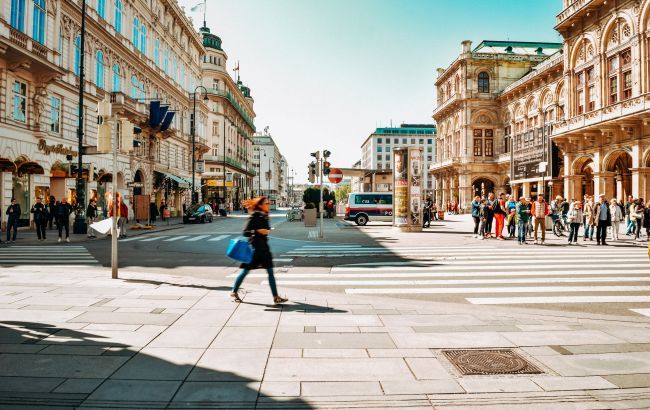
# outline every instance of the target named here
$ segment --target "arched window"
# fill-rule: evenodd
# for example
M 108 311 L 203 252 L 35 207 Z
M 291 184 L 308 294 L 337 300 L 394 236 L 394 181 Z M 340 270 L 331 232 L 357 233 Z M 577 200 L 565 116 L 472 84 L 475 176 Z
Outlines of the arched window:
M 120 68 L 118 64 L 117 63 L 113 65 L 113 70 L 112 91 L 114 92 L 121 92 L 121 77 Z
M 104 88 L 104 63 L 103 52 L 101 51 L 97 51 L 96 56 L 96 64 L 95 81 L 96 85 L 100 88 Z
M 121 0 L 115 0 L 115 9 L 114 24 L 115 30 L 119 33 L 121 33 L 123 8 Z
M 24 32 L 25 14 L 25 0 L 11 0 L 11 26 L 19 31 Z
M 80 74 L 80 66 L 81 40 L 80 36 L 77 36 L 75 40 L 75 50 L 74 67 L 74 71 L 77 76 L 81 75 Z
M 138 98 L 139 89 L 138 88 L 138 81 L 136 76 L 134 74 L 132 77 L 132 81 L 131 98 L 134 98 L 132 99 L 137 100 Z
M 161 65 L 160 64 L 159 57 L 159 46 L 160 46 L 158 37 L 155 41 L 154 52 L 154 61 L 157 66 Z
M 46 22 L 46 9 L 45 0 L 34 0 L 33 28 L 33 39 L 37 41 L 42 44 L 46 43 L 45 42 Z
M 106 0 L 97 0 L 97 12 L 99 16 L 103 19 L 105 19 L 105 6 Z
M 134 17 L 133 22 L 133 39 L 132 39 L 135 49 L 139 49 L 139 21 L 137 17 Z
M 489 93 L 489 76 L 487 72 L 480 72 L 478 76 L 478 92 L 481 93 Z
M 144 24 L 142 24 L 140 32 L 140 51 L 144 54 L 146 55 L 147 47 L 147 29 Z

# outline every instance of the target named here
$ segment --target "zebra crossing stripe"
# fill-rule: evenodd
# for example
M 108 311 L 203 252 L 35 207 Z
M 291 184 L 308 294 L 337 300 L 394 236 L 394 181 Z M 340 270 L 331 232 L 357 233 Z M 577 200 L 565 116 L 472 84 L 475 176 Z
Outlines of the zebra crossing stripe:
M 189 236 L 187 235 L 181 235 L 179 236 L 174 236 L 168 239 L 165 239 L 164 242 L 169 242 L 176 241 L 181 239 L 186 238 Z
M 444 285 L 498 284 L 533 284 L 556 283 L 587 283 L 650 282 L 650 277 L 638 277 L 574 278 L 530 278 L 508 279 L 471 279 L 449 280 L 357 280 L 315 280 L 311 281 L 305 280 L 292 280 L 292 275 L 275 275 L 279 278 L 277 282 L 282 285 L 293 286 L 299 285 L 304 286 L 421 286 Z M 268 284 L 266 281 L 262 284 Z
M 131 236 L 133 237 L 123 239 L 119 239 L 119 242 L 127 242 L 140 240 L 143 239 L 138 236 Z
M 571 275 L 586 276 L 615 275 L 620 274 L 625 267 L 617 267 L 617 269 L 603 269 L 597 270 L 593 269 L 569 271 L 542 271 L 538 270 L 532 271 L 477 272 L 469 272 L 465 271 L 453 272 L 440 271 L 416 272 L 404 272 L 379 274 L 371 272 L 342 274 L 322 273 L 306 273 L 276 274 L 277 277 L 306 278 L 326 278 L 331 279 L 354 278 L 444 278 L 467 277 L 507 277 L 530 276 L 567 276 Z M 625 274 L 649 274 L 650 272 L 646 264 L 645 269 L 639 270 L 627 270 Z M 268 275 L 259 273 L 250 273 L 247 277 L 254 278 L 264 278 Z
M 215 242 L 216 241 L 220 241 L 229 237 L 231 235 L 221 235 L 216 237 L 208 240 L 209 241 Z
M 149 238 L 143 239 L 139 242 L 150 242 L 158 240 L 165 238 L 167 238 L 167 236 L 154 236 Z
M 535 286 L 529 287 L 505 287 L 455 288 L 356 288 L 346 289 L 345 292 L 349 294 L 403 294 L 407 293 L 420 294 L 466 294 L 489 293 L 553 293 L 576 292 L 633 292 L 650 291 L 650 286 L 559 286 L 553 287 Z M 484 298 L 487 299 L 501 299 L 499 298 Z M 646 298 L 650 301 L 650 295 Z
M 428 271 L 436 269 L 453 269 L 461 267 L 466 267 L 466 269 L 473 269 L 479 265 L 483 271 L 486 262 L 476 261 L 454 260 L 446 260 L 434 259 L 425 261 L 419 266 L 340 266 L 331 268 L 331 272 L 387 272 L 404 271 L 411 272 Z M 565 263 L 558 265 L 556 261 L 541 262 L 537 260 L 517 260 L 518 263 L 534 264 L 538 268 L 572 269 L 584 267 L 596 268 L 601 267 L 605 268 L 610 267 L 645 267 L 650 269 L 650 264 L 637 262 L 647 262 L 647 258 L 640 258 L 614 259 L 600 261 L 591 261 L 599 263 L 585 264 L 583 260 L 569 260 Z M 453 262 L 453 265 L 440 265 L 440 262 Z
M 494 305 L 517 304 L 555 304 L 594 303 L 650 303 L 650 296 L 626 296 L 622 295 L 620 296 L 560 296 L 538 297 L 515 297 L 493 298 L 465 298 L 469 303 L 480 305 Z
M 211 235 L 198 235 L 200 236 L 193 237 L 184 241 L 188 242 L 192 242 L 201 240 L 206 238 L 210 236 Z

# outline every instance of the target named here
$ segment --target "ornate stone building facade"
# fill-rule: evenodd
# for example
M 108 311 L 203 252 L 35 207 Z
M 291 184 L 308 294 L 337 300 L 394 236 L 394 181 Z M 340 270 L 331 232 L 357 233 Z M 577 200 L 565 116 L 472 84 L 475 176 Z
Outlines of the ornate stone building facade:
M 97 198 L 104 211 L 103 194 L 114 180 L 128 203 L 133 194 L 151 194 L 158 203 L 165 198 L 170 206 L 179 209 L 188 196 L 191 155 L 190 146 L 191 92 L 201 80 L 201 58 L 205 53 L 202 40 L 175 0 L 88 0 L 86 9 L 85 60 L 84 147 L 90 150 L 97 145 L 97 106 L 102 99 L 111 101 L 116 115 L 143 129 L 138 138 L 143 144 L 128 155 L 120 154 L 117 174 L 114 179 L 110 155 L 84 155 L 84 171 L 88 189 L 86 198 Z M 24 224 L 29 221 L 29 208 L 36 196 L 75 199 L 75 184 L 68 167 L 77 157 L 78 94 L 80 53 L 81 0 L 0 0 L 0 206 L 4 209 L 13 195 L 22 204 Z M 158 100 L 176 114 L 168 131 L 161 132 L 149 126 L 149 102 Z M 197 120 L 198 152 L 207 152 L 206 133 L 207 107 L 202 106 Z
M 203 156 L 205 163 L 205 171 L 202 175 L 203 190 L 203 198 L 208 201 L 217 200 L 231 201 L 238 207 L 241 200 L 252 195 L 254 177 L 256 173 L 253 161 L 253 135 L 256 129 L 254 124 L 255 112 L 250 88 L 246 87 L 239 78 L 235 81 L 226 70 L 227 55 L 222 48 L 222 40 L 206 27 L 200 29 L 206 51 L 202 64 L 202 83 L 207 93 L 208 122 L 209 126 L 207 141 L 209 149 Z
M 494 63 L 492 72 L 484 69 L 490 82 L 498 72 L 503 87 L 487 85 L 490 93 L 482 93 L 480 73 L 465 69 L 479 50 L 469 51 L 469 46 L 447 70 L 441 70 L 437 81 L 438 105 L 434 112 L 439 128 L 437 163 L 431 167 L 431 172 L 438 177 L 437 197 L 440 202 L 459 197 L 462 206 L 467 207 L 472 194 L 492 191 L 512 191 L 517 195 L 531 196 L 560 194 L 570 199 L 581 199 L 585 193 L 623 199 L 629 195 L 650 198 L 650 0 L 624 0 L 612 2 L 601 0 L 563 0 L 564 10 L 557 16 L 555 29 L 564 37 L 560 51 L 558 45 L 538 45 L 553 52 L 534 59 L 529 52 L 521 58 L 516 70 L 506 60 Z M 511 59 L 516 49 L 499 43 L 499 54 Z M 486 55 L 483 64 L 490 61 Z
M 459 201 L 462 208 L 467 208 L 474 195 L 494 191 L 508 191 L 510 186 L 509 169 L 510 149 L 504 131 L 500 95 L 504 89 L 527 74 L 534 67 L 561 48 L 562 44 L 500 41 L 484 41 L 473 49 L 471 41 L 462 41 L 462 54 L 447 68 L 438 70 L 439 75 L 436 84 L 438 100 L 433 116 L 438 126 L 436 157 L 429 170 L 436 181 L 435 197 L 438 203 L 445 204 L 449 201 Z

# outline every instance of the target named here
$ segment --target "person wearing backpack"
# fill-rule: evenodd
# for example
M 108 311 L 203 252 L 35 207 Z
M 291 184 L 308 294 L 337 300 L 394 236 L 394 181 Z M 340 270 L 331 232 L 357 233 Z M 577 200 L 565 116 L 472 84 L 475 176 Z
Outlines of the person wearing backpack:
M 480 199 L 481 199 L 477 194 L 471 204 L 471 215 L 474 222 L 473 238 L 477 238 L 478 237 L 478 233 L 480 220 L 480 206 L 481 204 Z
M 235 302 L 243 302 L 239 296 L 238 291 L 245 278 L 251 270 L 261 268 L 266 269 L 268 274 L 268 281 L 273 297 L 273 302 L 276 304 L 286 303 L 288 299 L 280 297 L 277 290 L 273 269 L 273 257 L 268 242 L 268 236 L 270 232 L 269 216 L 270 204 L 267 197 L 260 197 L 244 202 L 245 207 L 249 210 L 250 216 L 242 234 L 249 239 L 254 250 L 252 262 L 248 263 L 243 263 L 240 265 L 241 271 L 237 277 L 233 286 L 231 296 Z

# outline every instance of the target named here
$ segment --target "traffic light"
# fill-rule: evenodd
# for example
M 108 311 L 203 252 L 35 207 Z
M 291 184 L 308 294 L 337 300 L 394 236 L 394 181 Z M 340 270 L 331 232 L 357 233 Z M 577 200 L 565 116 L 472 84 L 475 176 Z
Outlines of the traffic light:
M 316 164 L 315 162 L 311 162 L 308 167 L 308 179 L 310 183 L 315 183 L 316 173 Z
M 323 153 L 323 157 L 326 159 L 330 157 L 331 153 L 329 150 L 324 150 Z
M 331 164 L 329 161 L 325 161 L 323 164 L 323 173 L 324 175 L 328 175 L 330 174 L 330 170 Z
M 316 161 L 319 161 L 320 159 L 320 151 L 317 151 L 310 154 L 310 155 L 316 159 Z
M 121 139 L 120 150 L 123 152 L 128 152 L 132 151 L 134 147 L 140 146 L 142 142 L 134 140 L 134 136 L 142 132 L 141 128 L 132 124 L 128 119 L 120 119 Z
M 78 165 L 75 163 L 69 163 L 69 177 L 76 177 L 78 172 Z
M 98 115 L 97 119 L 98 125 L 98 134 L 97 151 L 101 153 L 112 152 L 112 127 L 108 120 L 112 114 L 112 104 L 105 100 L 98 103 Z

